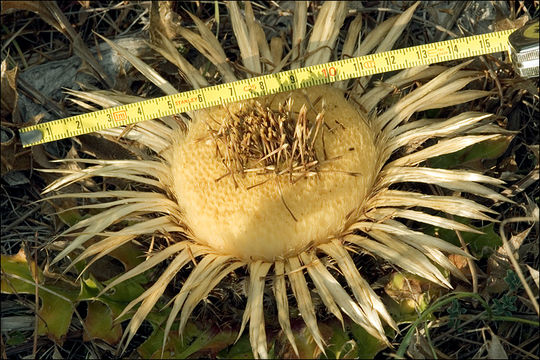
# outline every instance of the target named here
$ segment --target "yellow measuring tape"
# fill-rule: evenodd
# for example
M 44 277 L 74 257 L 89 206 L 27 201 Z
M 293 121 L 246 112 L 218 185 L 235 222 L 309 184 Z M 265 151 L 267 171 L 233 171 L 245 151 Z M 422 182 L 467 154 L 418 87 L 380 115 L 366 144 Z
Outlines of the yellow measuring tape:
M 143 101 L 110 108 L 26 127 L 19 130 L 22 145 L 26 147 L 70 137 L 147 120 L 247 99 L 354 78 L 419 66 L 499 52 L 508 51 L 509 47 L 508 37 L 515 30 L 507 30 L 491 33 L 455 39 L 363 56 L 266 75 Z

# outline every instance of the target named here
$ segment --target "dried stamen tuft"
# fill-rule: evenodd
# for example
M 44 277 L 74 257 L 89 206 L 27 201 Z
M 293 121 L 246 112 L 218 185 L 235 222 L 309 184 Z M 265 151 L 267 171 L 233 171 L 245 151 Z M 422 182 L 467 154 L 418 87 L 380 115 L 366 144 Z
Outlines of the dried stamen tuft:
M 277 111 L 254 100 L 235 113 L 226 108 L 229 115 L 222 123 L 218 130 L 210 129 L 223 162 L 230 171 L 228 175 L 254 171 L 263 174 L 273 172 L 279 175 L 288 174 L 292 182 L 293 176 L 303 176 L 307 173 L 316 173 L 320 164 L 314 147 L 316 139 L 324 122 L 324 110 L 318 113 L 314 121 L 309 121 L 307 114 L 307 108 L 304 104 L 298 113 L 292 111 L 293 101 L 291 97 L 279 104 Z M 222 144 L 223 151 L 219 151 L 219 144 Z

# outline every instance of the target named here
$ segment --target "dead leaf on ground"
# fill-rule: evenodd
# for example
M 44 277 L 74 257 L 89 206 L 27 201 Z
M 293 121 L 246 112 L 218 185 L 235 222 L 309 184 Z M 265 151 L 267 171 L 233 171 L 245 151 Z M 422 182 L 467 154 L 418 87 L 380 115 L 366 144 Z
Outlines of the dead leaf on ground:
M 18 66 L 8 71 L 7 59 L 1 62 L 1 84 L 0 88 L 1 100 L 1 115 L 2 121 L 8 121 L 17 124 L 21 123 L 20 115 L 17 104 L 18 104 L 18 95 L 16 82 L 18 73 Z
M 151 37 L 159 43 L 160 37 L 158 33 L 160 32 L 165 35 L 170 41 L 179 36 L 181 23 L 181 18 L 174 10 L 174 1 L 160 1 L 158 2 L 152 2 L 150 12 L 150 24 L 149 28 Z
M 508 287 L 504 279 L 508 270 L 512 268 L 507 254 L 503 246 L 502 246 L 488 258 L 488 265 L 487 270 L 488 278 L 486 284 L 486 291 L 491 294 L 497 294 L 505 291 Z M 522 232 L 512 236 L 509 241 L 509 244 L 514 251 L 513 256 L 518 260 L 521 254 L 520 250 L 522 245 L 532 228 L 532 226 Z
M 501 343 L 497 335 L 495 335 L 490 329 L 491 336 L 491 340 L 487 341 L 487 358 L 490 359 L 508 359 L 508 356 Z
M 524 26 L 529 20 L 529 16 L 525 15 L 522 16 L 514 20 L 510 20 L 508 17 L 504 17 L 500 19 L 495 22 L 494 27 L 495 31 L 509 30 L 514 29 L 518 29 Z
M 468 266 L 468 262 L 466 257 L 462 255 L 456 254 L 450 254 L 448 257 L 451 263 L 453 264 L 469 279 L 471 278 L 470 267 Z
M 533 268 L 526 264 L 527 269 L 528 269 L 535 284 L 538 290 L 539 288 L 540 290 L 539 279 L 539 272 L 537 269 L 533 269 Z
M 112 88 L 114 84 L 108 77 L 103 69 L 92 54 L 79 34 L 77 33 L 55 1 L 3 1 L 2 6 L 2 14 L 15 10 L 25 10 L 35 12 L 46 22 L 69 39 L 73 46 L 75 53 L 81 58 L 83 62 L 89 64 L 93 74 L 96 78 L 102 80 L 108 87 Z

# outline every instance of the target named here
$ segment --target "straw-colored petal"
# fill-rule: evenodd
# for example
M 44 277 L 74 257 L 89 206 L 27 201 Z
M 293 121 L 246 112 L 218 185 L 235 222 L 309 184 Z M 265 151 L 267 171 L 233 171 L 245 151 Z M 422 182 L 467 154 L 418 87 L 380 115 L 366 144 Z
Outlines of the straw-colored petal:
M 145 63 L 137 57 L 129 52 L 128 50 L 117 44 L 98 34 L 97 35 L 101 38 L 106 41 L 108 45 L 116 51 L 123 57 L 127 60 L 138 70 L 150 81 L 155 85 L 161 89 L 165 94 L 169 95 L 176 94 L 178 91 L 166 80 L 160 75 L 151 67 Z
M 468 258 L 472 258 L 472 256 L 456 246 L 449 244 L 445 241 L 416 231 L 411 230 L 405 225 L 394 220 L 386 220 L 385 223 L 393 227 L 391 231 L 399 239 L 425 253 L 427 257 L 437 264 L 450 271 L 455 276 L 466 282 L 469 282 L 464 275 L 439 249 L 452 253 L 458 254 Z
M 279 37 L 273 37 L 271 40 L 270 47 L 271 59 L 272 63 L 276 65 L 276 68 L 281 63 L 283 52 L 284 43 L 282 39 Z
M 96 133 L 118 137 L 121 135 L 127 139 L 136 141 L 150 148 L 158 153 L 165 147 L 170 145 L 170 138 L 171 130 L 175 130 L 180 127 L 176 120 L 173 120 L 169 117 L 164 117 L 157 119 L 152 119 L 129 126 L 129 131 L 126 126 L 100 130 Z M 137 96 L 124 94 L 114 91 L 107 90 L 89 91 L 80 91 L 69 89 L 65 91 L 70 95 L 86 101 L 92 102 L 105 108 L 138 102 L 147 99 Z M 75 99 L 70 98 L 70 100 L 93 111 L 99 110 Z M 180 114 L 175 116 L 183 120 L 185 117 Z
M 422 105 L 418 107 L 416 111 L 423 111 L 433 109 L 437 109 L 461 104 L 475 100 L 493 94 L 489 91 L 479 90 L 463 90 L 458 92 L 437 98 L 434 99 L 434 101 L 427 101 Z
M 223 278 L 238 268 L 245 265 L 245 264 L 239 261 L 235 261 L 232 263 L 228 263 L 230 259 L 222 256 L 217 258 L 212 265 L 212 268 L 207 269 L 204 273 L 204 278 L 199 280 L 192 288 L 182 307 L 179 326 L 179 333 L 182 334 L 184 330 L 188 320 L 196 305 L 210 293 Z
M 356 45 L 357 45 L 360 32 L 362 25 L 362 15 L 357 15 L 351 23 L 350 23 L 346 38 L 345 39 L 342 50 L 342 59 L 353 57 Z
M 155 232 L 174 232 L 183 231 L 183 228 L 175 224 L 169 216 L 162 216 L 157 218 L 148 220 L 134 224 L 116 232 L 100 241 L 89 246 L 78 256 L 70 264 L 67 269 L 73 266 L 79 262 L 91 256 L 95 256 L 86 265 L 81 274 L 81 276 L 90 265 L 99 259 L 140 235 L 147 234 L 151 234 Z
M 409 119 L 411 115 L 423 108 L 427 105 L 436 101 L 441 98 L 450 96 L 457 91 L 461 89 L 474 80 L 478 79 L 478 77 L 467 77 L 449 83 L 434 90 L 428 94 L 422 96 L 407 106 L 402 106 L 401 100 L 394 106 L 401 107 L 398 112 L 394 113 L 390 119 L 389 117 L 394 112 L 390 109 L 378 118 L 378 125 L 383 125 L 385 132 L 391 131 L 403 121 Z M 420 87 L 418 90 L 423 88 Z M 474 96 L 471 100 L 475 98 Z
M 252 31 L 254 32 L 259 49 L 261 58 L 261 63 L 265 63 L 264 68 L 265 69 L 264 73 L 267 73 L 276 66 L 271 66 L 268 62 L 273 62 L 273 57 L 265 35 L 264 31 L 259 23 L 255 21 Z M 276 63 L 273 64 L 276 65 Z
M 218 256 L 214 254 L 206 254 L 199 263 L 197 263 L 193 270 L 185 281 L 180 290 L 166 306 L 168 306 L 172 303 L 173 305 L 171 309 L 165 326 L 164 333 L 165 334 L 164 339 L 163 348 L 165 345 L 165 340 L 170 331 L 172 325 L 185 302 L 191 290 L 197 287 L 203 280 L 207 278 L 208 270 L 213 268 L 216 269 L 216 265 L 219 265 L 231 258 L 229 257 L 223 257 L 223 262 L 214 262 Z M 182 333 L 179 328 L 179 334 L 182 335 Z M 185 319 L 181 317 L 181 322 Z M 192 254 L 194 257 L 198 255 Z
M 172 279 L 191 259 L 191 258 L 186 250 L 177 255 L 155 283 L 141 295 L 126 306 L 118 317 L 119 319 L 133 307 L 141 301 L 143 301 L 132 318 L 122 338 L 121 343 L 123 343 L 126 338 L 124 349 L 128 345 L 142 323 L 142 322 L 163 294 L 167 286 Z
M 297 356 L 299 355 L 297 346 L 292 332 L 290 323 L 288 302 L 283 261 L 277 260 L 274 264 L 274 268 L 275 276 L 273 286 L 273 291 L 278 312 L 278 320 L 282 329 L 293 348 Z
M 132 160 L 116 161 L 111 160 L 103 161 L 93 161 L 90 159 L 75 159 L 69 161 L 74 161 L 82 163 L 101 164 L 77 171 L 66 169 L 43 169 L 42 172 L 58 173 L 69 174 L 56 180 L 50 184 L 44 189 L 43 193 L 47 193 L 51 191 L 55 191 L 69 185 L 94 176 L 114 177 L 123 178 L 160 187 L 160 182 L 152 179 L 140 176 L 138 175 L 157 176 L 165 177 L 167 171 L 163 163 L 155 161 Z
M 164 249 L 154 254 L 149 257 L 143 262 L 139 264 L 127 272 L 121 275 L 115 279 L 104 288 L 98 295 L 98 297 L 120 283 L 136 276 L 152 268 L 161 262 L 165 260 L 171 256 L 184 250 L 188 246 L 188 241 L 183 241 L 171 245 Z M 197 256 L 200 251 L 199 247 L 191 245 L 190 250 L 193 256 Z
M 183 37 L 203 55 L 215 65 L 224 78 L 225 82 L 232 82 L 237 80 L 230 66 L 227 62 L 227 58 L 219 42 L 214 35 L 200 19 L 188 12 L 188 13 L 197 26 L 200 33 L 199 35 L 183 27 L 179 27 L 178 32 Z
M 381 100 L 389 94 L 405 84 L 415 81 L 434 77 L 438 75 L 443 71 L 447 69 L 446 67 L 438 65 L 429 66 L 425 65 L 415 66 L 404 70 L 382 82 L 376 83 L 374 87 L 359 98 L 358 101 L 367 113 L 371 112 Z
M 103 202 L 91 204 L 76 206 L 69 208 L 60 212 L 59 213 L 71 210 L 86 209 L 86 210 L 91 209 L 98 209 L 111 208 L 120 205 L 125 205 L 131 203 L 143 202 L 148 199 L 162 199 L 166 201 L 169 200 L 165 195 L 158 193 L 153 193 L 154 196 L 150 197 L 142 196 L 144 197 L 131 197 L 117 200 L 108 202 Z
M 411 6 L 398 17 L 389 30 L 384 39 L 377 47 L 376 53 L 384 52 L 392 49 L 392 48 L 398 39 L 401 35 L 406 26 L 410 21 L 414 12 L 420 3 L 420 1 L 417 2 Z
M 386 190 L 381 192 L 371 199 L 368 206 L 372 208 L 385 207 L 424 207 L 446 212 L 455 215 L 468 218 L 490 221 L 497 221 L 483 213 L 497 214 L 497 212 L 487 207 L 470 200 L 456 196 L 446 196 L 428 195 L 408 191 L 392 190 Z
M 226 3 L 231 19 L 233 29 L 244 65 L 248 70 L 255 74 L 260 74 L 261 70 L 259 56 L 259 52 L 255 34 L 249 31 L 248 27 L 241 14 L 238 5 L 236 1 L 230 1 Z M 250 77 L 253 75 L 248 73 L 247 76 Z
M 298 258 L 294 257 L 288 259 L 285 265 L 285 269 L 291 284 L 292 289 L 298 304 L 298 308 L 306 325 L 314 340 L 323 353 L 325 353 L 325 343 L 319 330 L 313 304 L 307 284 Z
M 82 227 L 86 227 L 84 233 L 78 236 L 64 249 L 54 258 L 51 264 L 58 262 L 73 250 L 80 247 L 89 239 L 97 235 L 103 230 L 112 224 L 124 218 L 125 216 L 136 213 L 158 213 L 160 212 L 167 213 L 170 209 L 168 204 L 159 199 L 160 200 L 147 200 L 140 203 L 118 206 L 100 213 L 90 218 L 81 221 L 66 231 L 72 232 L 77 229 Z M 59 236 L 65 235 L 65 232 Z
M 322 6 L 317 17 L 310 39 L 307 46 L 307 53 L 310 54 L 305 61 L 304 66 L 310 66 L 328 62 L 331 56 L 333 48 L 341 26 L 345 18 L 347 6 L 347 2 L 343 1 L 326 1 Z
M 449 219 L 427 214 L 420 211 L 396 208 L 377 208 L 366 214 L 367 217 L 376 218 L 403 218 L 443 228 L 459 231 L 471 232 L 473 233 L 482 234 L 482 232 L 464 224 Z
M 386 20 L 380 24 L 374 29 L 367 34 L 365 38 L 361 41 L 357 49 L 355 56 L 363 56 L 369 54 L 382 41 L 394 24 L 398 19 L 400 15 L 396 15 Z
M 255 358 L 268 358 L 265 328 L 263 304 L 263 298 L 265 283 L 265 278 L 271 264 L 266 262 L 257 261 L 250 264 L 250 281 L 248 297 L 250 316 L 250 327 L 249 331 L 250 341 L 252 345 L 252 350 Z
M 88 91 L 83 91 L 72 89 L 65 89 L 66 93 L 79 99 L 96 104 L 103 107 L 109 107 L 118 106 L 127 103 L 144 100 L 143 98 L 138 97 L 125 94 L 121 94 L 123 99 L 140 99 L 140 100 L 121 102 L 113 95 L 117 94 L 113 91 L 108 90 Z
M 335 259 L 340 269 L 348 283 L 358 303 L 365 314 L 370 328 L 365 329 L 373 335 L 381 339 L 385 339 L 384 330 L 380 318 L 381 316 L 392 328 L 397 328 L 393 320 L 385 308 L 382 302 L 374 292 L 369 284 L 360 274 L 348 252 L 345 249 L 341 240 L 334 239 L 330 242 L 319 246 L 319 248 Z
M 487 123 L 488 124 L 479 125 L 475 127 L 470 128 L 464 131 L 463 130 L 463 134 L 469 135 L 490 134 L 497 134 L 501 135 L 514 136 L 520 133 L 518 130 L 510 130 L 501 128 L 495 124 L 491 124 Z
M 330 293 L 343 312 L 349 316 L 352 320 L 369 331 L 376 337 L 380 337 L 380 334 L 373 327 L 373 325 L 368 322 L 368 318 L 365 313 L 360 307 L 349 295 L 344 289 L 342 285 L 334 278 L 323 264 L 318 260 L 314 254 L 308 254 L 306 255 L 311 256 L 312 260 L 310 268 L 310 277 L 314 276 L 327 287 Z
M 393 183 L 408 182 L 416 182 L 432 184 L 455 191 L 466 192 L 485 197 L 497 201 L 510 202 L 512 201 L 497 192 L 485 186 L 475 183 L 482 182 L 495 185 L 499 185 L 504 182 L 497 179 L 467 171 L 426 168 L 402 167 L 391 167 L 382 171 L 381 178 L 381 184 L 378 186 L 388 186 Z
M 307 1 L 296 1 L 295 4 L 294 19 L 293 23 L 291 52 L 293 61 L 290 66 L 291 69 L 296 69 L 301 67 L 302 62 L 300 59 L 304 54 L 304 48 L 303 43 L 305 36 L 306 32 L 307 16 Z
M 415 182 L 436 183 L 440 181 L 441 185 L 447 182 L 459 181 L 469 183 L 480 182 L 495 185 L 500 185 L 504 183 L 504 181 L 474 172 L 462 170 L 453 170 L 421 167 L 406 167 L 390 166 L 392 167 L 385 168 L 381 177 L 385 186 L 401 182 Z
M 342 48 L 342 53 L 341 58 L 344 59 L 350 58 L 354 56 L 355 47 L 358 43 L 360 32 L 362 25 L 362 15 L 357 15 L 354 20 L 350 23 L 346 38 Z M 334 82 L 334 86 L 340 88 L 344 90 L 347 88 L 349 81 L 340 81 L 335 83 Z
M 391 50 L 394 45 L 411 19 L 414 12 L 420 3 L 420 1 L 418 1 L 401 14 L 397 16 L 395 20 L 391 22 L 391 26 L 385 31 L 380 33 L 385 36 L 381 41 L 377 41 L 377 49 L 375 53 L 385 52 L 386 51 Z M 359 85 L 356 89 L 355 95 L 357 96 L 361 94 L 370 80 L 371 76 L 366 76 L 359 79 Z M 379 38 L 383 36 L 378 35 Z
M 315 256 L 308 255 L 306 252 L 302 252 L 299 256 L 305 266 L 317 289 L 318 293 L 326 307 L 341 323 L 344 328 L 343 318 L 341 313 L 324 281 L 323 281 L 318 272 L 314 271 L 315 263 L 320 263 L 320 260 Z
M 88 229 L 97 223 L 105 220 L 105 222 L 110 221 L 109 225 L 112 223 L 125 216 L 139 212 L 145 212 L 151 206 L 160 205 L 155 208 L 156 212 L 161 211 L 168 213 L 172 213 L 171 209 L 175 209 L 175 204 L 170 200 L 161 196 L 161 194 L 156 194 L 156 196 L 152 198 L 148 198 L 144 197 L 140 198 L 134 198 L 126 199 L 126 203 L 119 206 L 114 206 L 103 212 L 97 214 L 85 219 L 81 220 L 61 234 L 73 233 L 76 230 L 85 227 Z M 132 205 L 130 200 L 136 200 Z
M 159 33 L 161 42 L 159 46 L 149 44 L 153 49 L 159 53 L 170 62 L 177 66 L 183 77 L 188 80 L 191 86 L 195 89 L 203 88 L 209 85 L 207 81 L 194 66 L 181 55 L 172 42 L 172 41 L 160 32 Z
M 258 21 L 256 20 L 254 12 L 250 1 L 245 1 L 245 15 L 246 23 L 250 38 L 250 42 L 253 48 L 258 48 L 258 56 L 264 56 L 270 54 L 270 49 L 268 45 L 264 31 Z M 258 60 L 259 67 L 262 65 L 260 59 Z
M 453 67 L 443 72 L 425 84 L 421 86 L 402 98 L 394 105 L 377 118 L 375 124 L 375 131 L 380 131 L 389 123 L 394 126 L 387 125 L 391 129 L 401 122 L 395 119 L 404 119 L 403 112 L 412 113 L 414 109 L 422 105 L 427 97 L 433 98 L 434 92 L 439 97 L 443 93 L 440 89 L 445 87 L 451 80 L 455 80 L 453 77 L 458 71 L 470 63 L 470 61 Z M 475 78 L 468 77 L 464 79 L 458 79 L 450 83 L 452 91 L 456 91 L 460 89 Z
M 399 266 L 405 270 L 425 278 L 433 282 L 450 288 L 451 286 L 448 281 L 434 265 L 428 260 L 424 254 L 410 246 L 399 241 L 384 232 L 374 230 L 369 232 L 369 235 L 378 241 L 375 241 L 362 236 L 354 235 L 346 236 L 345 240 L 357 245 L 362 248 L 386 260 Z
M 41 202 L 47 200 L 57 199 L 64 198 L 84 198 L 91 199 L 112 198 L 116 198 L 120 199 L 125 198 L 151 198 L 155 197 L 156 193 L 154 192 L 135 191 L 125 190 L 111 190 L 109 191 L 83 192 L 73 193 L 61 193 L 54 195 L 49 196 L 43 199 L 38 200 L 35 202 Z
M 427 139 L 435 137 L 455 136 L 460 134 L 464 131 L 470 129 L 477 124 L 492 117 L 494 115 L 478 112 L 465 112 L 451 118 L 434 122 L 426 119 L 420 120 L 402 125 L 390 132 L 389 136 L 390 138 L 387 147 L 393 151 L 398 148 L 407 144 L 414 143 L 421 143 Z
M 409 166 L 416 165 L 428 159 L 447 154 L 453 153 L 478 143 L 492 139 L 501 138 L 496 134 L 491 135 L 466 136 L 442 140 L 436 144 L 421 150 L 395 160 L 390 164 L 393 166 Z
M 389 233 L 396 237 L 397 237 L 406 242 L 413 242 L 417 244 L 442 250 L 448 252 L 458 254 L 467 257 L 471 256 L 458 247 L 441 239 L 416 231 L 410 229 L 397 221 L 387 219 L 382 223 L 377 222 L 361 221 L 354 224 L 350 227 L 350 230 L 356 229 L 368 233 L 372 230 L 377 230 Z

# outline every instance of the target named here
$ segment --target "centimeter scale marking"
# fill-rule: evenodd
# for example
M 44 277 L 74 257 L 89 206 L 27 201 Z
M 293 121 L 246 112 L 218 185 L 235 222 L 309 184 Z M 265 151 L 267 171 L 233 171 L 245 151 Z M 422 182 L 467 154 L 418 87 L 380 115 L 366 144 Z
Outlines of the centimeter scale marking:
M 119 106 L 26 127 L 19 130 L 22 144 L 26 147 L 125 125 L 156 118 L 252 98 L 360 77 L 409 68 L 420 65 L 425 65 L 477 56 L 497 52 L 509 51 L 508 36 L 515 30 L 506 30 L 497 32 L 454 39 L 342 60 L 237 81 Z

